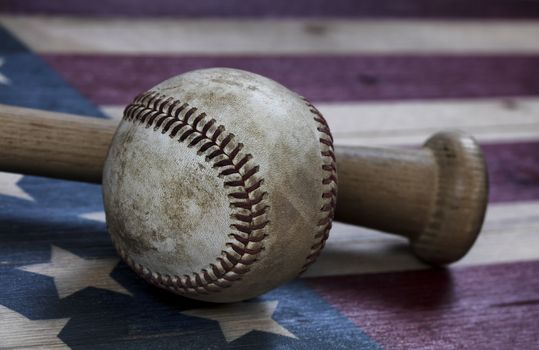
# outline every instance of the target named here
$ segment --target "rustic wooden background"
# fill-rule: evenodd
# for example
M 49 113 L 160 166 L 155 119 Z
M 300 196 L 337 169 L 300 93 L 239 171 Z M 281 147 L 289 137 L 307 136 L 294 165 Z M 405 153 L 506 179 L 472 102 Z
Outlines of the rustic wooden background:
M 539 21 L 539 2 L 514 0 L 366 0 L 239 1 L 235 0 L 78 1 L 4 0 L 0 3 L 0 103 L 118 119 L 123 106 L 140 92 L 173 75 L 197 68 L 223 66 L 245 69 L 269 76 L 314 101 L 330 122 L 337 145 L 417 146 L 436 130 L 455 127 L 474 134 L 485 149 L 492 191 L 484 230 L 468 257 L 446 269 L 431 269 L 414 259 L 404 239 L 337 223 L 321 258 L 302 278 L 250 302 L 219 307 L 176 297 L 142 283 L 118 258 L 107 236 L 99 186 L 0 172 L 0 348 L 154 349 L 253 349 L 382 349 L 539 349 Z

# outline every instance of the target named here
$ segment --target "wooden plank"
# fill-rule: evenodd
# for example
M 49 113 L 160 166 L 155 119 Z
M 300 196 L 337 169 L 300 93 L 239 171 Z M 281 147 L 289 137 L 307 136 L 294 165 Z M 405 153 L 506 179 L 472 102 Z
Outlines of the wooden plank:
M 395 101 L 376 103 L 320 104 L 319 108 L 326 117 L 331 128 L 337 144 L 350 145 L 388 145 L 421 144 L 433 133 L 443 129 L 461 129 L 473 135 L 481 142 L 498 142 L 520 140 L 535 140 L 539 138 L 539 98 L 501 98 L 495 99 L 414 101 L 407 102 Z
M 494 265 L 395 273 L 320 278 L 307 280 L 312 287 L 329 302 L 384 347 L 390 349 L 534 349 L 539 342 L 539 281 L 537 277 L 538 261 L 501 264 Z M 508 252 L 513 245 L 506 247 Z
M 31 0 L 3 0 L 0 6 L 0 12 L 7 13 L 111 17 L 119 16 L 140 17 L 152 17 L 159 16 L 183 18 L 212 17 L 259 17 L 263 18 L 286 17 L 341 17 L 346 18 L 379 17 L 464 18 L 538 18 L 537 2 L 529 1 L 482 0 L 472 2 L 465 0 L 453 0 L 449 2 L 445 0 L 364 0 L 360 2 L 356 0 L 334 0 L 330 2 L 323 0 L 297 0 L 292 3 L 288 0 L 274 0 L 270 2 L 263 0 L 251 0 L 247 2 L 235 0 L 199 0 L 195 2 L 188 0 L 154 0 L 150 2 L 143 0 L 131 0 L 127 6 L 125 0 L 93 1 L 80 2 L 76 0 L 39 1 Z
M 47 54 L 42 56 L 66 81 L 98 105 L 128 104 L 137 95 L 164 80 L 187 71 L 211 67 L 228 67 L 246 70 L 266 76 L 277 81 L 314 102 L 340 103 L 344 102 L 443 99 L 448 99 L 535 96 L 539 96 L 539 56 L 513 55 L 462 55 L 423 56 L 419 55 L 362 55 L 340 56 L 329 55 L 263 56 L 185 56 L 151 55 L 147 56 L 75 54 Z M 454 77 L 467 77 L 462 79 Z
M 202 20 L 154 19 L 107 19 L 2 15 L 0 23 L 11 31 L 33 50 L 42 53 L 47 53 L 152 54 L 162 53 L 171 54 L 196 54 L 219 55 L 242 54 L 315 54 L 390 53 L 394 54 L 475 53 L 491 54 L 496 53 L 539 53 L 539 23 L 532 21 L 496 20 L 485 22 L 459 20 L 455 21 L 433 20 L 424 21 L 404 20 L 367 20 L 363 21 L 343 20 L 281 20 L 275 21 L 206 19 Z
M 67 345 L 60 340 L 57 335 L 69 321 L 69 318 L 42 320 L 32 320 L 0 304 L 0 348 L 6 349 L 71 349 Z
M 401 237 L 385 234 L 359 227 L 335 223 L 323 253 L 303 276 L 307 277 L 375 273 L 424 269 L 429 267 L 414 257 L 409 249 L 407 240 Z M 474 246 L 466 257 L 451 266 L 470 266 L 520 261 L 539 260 L 539 201 L 527 202 L 497 203 L 489 206 L 484 226 L 480 235 Z

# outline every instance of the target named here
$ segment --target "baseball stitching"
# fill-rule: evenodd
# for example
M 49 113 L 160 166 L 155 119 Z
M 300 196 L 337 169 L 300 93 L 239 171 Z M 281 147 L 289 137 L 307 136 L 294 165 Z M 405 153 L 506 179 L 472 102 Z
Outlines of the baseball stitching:
M 216 261 L 200 272 L 194 272 L 189 275 L 173 276 L 153 271 L 133 261 L 117 243 L 116 245 L 121 256 L 144 279 L 153 284 L 179 294 L 206 294 L 210 292 L 216 292 L 228 287 L 248 271 L 264 247 L 264 239 L 268 236 L 265 229 L 269 222 L 268 217 L 269 206 L 266 200 L 267 194 L 263 189 L 264 179 L 257 176 L 260 167 L 254 164 L 251 154 L 242 152 L 243 144 L 236 142 L 233 134 L 226 131 L 223 125 L 217 125 L 215 119 L 211 119 L 204 113 L 200 113 L 196 108 L 169 97 L 150 91 L 137 97 L 124 111 L 124 120 L 139 123 L 174 138 L 181 143 L 187 143 L 189 147 L 198 147 L 197 154 L 205 157 L 205 161 L 213 164 L 213 168 L 220 169 L 219 177 L 223 179 L 224 187 L 229 191 L 228 195 L 232 211 L 231 218 L 235 221 L 230 227 L 232 231 L 229 235 L 230 240 Z
M 303 267 L 300 274 L 304 272 L 311 264 L 315 262 L 324 247 L 330 231 L 335 212 L 337 192 L 337 181 L 336 160 L 334 152 L 333 139 L 327 122 L 323 116 L 314 105 L 304 98 L 303 99 L 310 111 L 314 115 L 313 119 L 318 125 L 317 129 L 320 134 L 319 140 L 321 147 L 321 156 L 324 161 L 321 167 L 325 174 L 322 183 L 324 189 L 322 194 L 323 204 L 320 210 L 321 217 L 319 219 L 317 226 L 317 231 L 314 236 L 314 243 Z

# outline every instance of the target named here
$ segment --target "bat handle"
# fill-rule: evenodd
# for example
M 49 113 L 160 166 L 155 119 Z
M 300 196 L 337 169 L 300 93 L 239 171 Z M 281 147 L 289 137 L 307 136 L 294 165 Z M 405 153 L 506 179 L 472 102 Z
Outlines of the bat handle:
M 368 227 L 405 236 L 410 239 L 413 251 L 421 259 L 432 264 L 446 264 L 457 260 L 464 256 L 473 244 L 481 228 L 485 213 L 488 197 L 488 180 L 486 166 L 480 147 L 472 137 L 457 131 L 447 131 L 438 133 L 429 138 L 421 149 L 391 149 L 356 147 L 336 147 L 336 152 L 338 175 L 338 196 L 336 212 L 336 220 Z

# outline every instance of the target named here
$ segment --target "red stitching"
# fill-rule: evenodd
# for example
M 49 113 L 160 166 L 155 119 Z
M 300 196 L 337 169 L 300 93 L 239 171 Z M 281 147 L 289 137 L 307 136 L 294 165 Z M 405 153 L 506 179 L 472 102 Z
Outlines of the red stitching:
M 194 272 L 189 275 L 177 276 L 164 275 L 153 271 L 137 263 L 115 242 L 121 256 L 140 276 L 149 282 L 179 294 L 203 294 L 219 291 L 230 286 L 232 282 L 241 279 L 241 275 L 249 271 L 249 265 L 253 264 L 264 247 L 263 240 L 267 235 L 264 231 L 269 222 L 266 216 L 270 207 L 264 201 L 267 193 L 262 190 L 263 179 L 256 176 L 260 166 L 252 164 L 252 154 L 245 154 L 236 161 L 238 155 L 244 147 L 242 143 L 235 143 L 235 136 L 231 133 L 227 133 L 223 125 L 216 126 L 215 119 L 208 119 L 205 113 L 196 114 L 197 108 L 192 107 L 188 109 L 189 105 L 152 91 L 136 96 L 132 103 L 125 108 L 124 120 L 144 124 L 148 128 L 155 122 L 154 130 L 168 135 L 172 138 L 178 137 L 178 142 L 186 142 L 189 147 L 198 147 L 197 153 L 204 156 L 205 161 L 213 163 L 213 167 L 220 169 L 219 177 L 223 177 L 223 187 L 235 189 L 228 194 L 231 199 L 230 206 L 233 211 L 231 218 L 238 220 L 238 224 L 232 224 L 230 228 L 235 231 L 228 236 L 233 240 L 226 244 L 227 249 L 215 261 L 199 272 Z M 227 153 L 229 145 L 233 150 Z
M 311 251 L 306 260 L 301 272 L 302 273 L 313 263 L 314 263 L 324 247 L 330 231 L 335 212 L 337 192 L 337 182 L 336 161 L 334 152 L 333 139 L 328 124 L 323 116 L 314 105 L 304 98 L 303 98 L 310 111 L 314 116 L 313 119 L 318 125 L 317 129 L 320 133 L 319 141 L 321 146 L 321 155 L 324 162 L 321 169 L 328 174 L 321 180 L 325 191 L 320 195 L 323 199 L 323 204 L 319 211 L 324 215 L 318 222 L 318 230 L 314 236 L 315 241 L 311 247 Z

